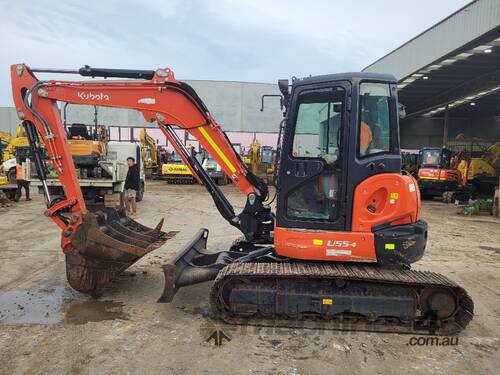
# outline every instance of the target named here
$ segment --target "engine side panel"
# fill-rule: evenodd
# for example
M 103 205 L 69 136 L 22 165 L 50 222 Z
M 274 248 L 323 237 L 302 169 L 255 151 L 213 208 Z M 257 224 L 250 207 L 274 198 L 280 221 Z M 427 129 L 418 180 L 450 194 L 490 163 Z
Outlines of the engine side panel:
M 323 260 L 345 262 L 377 262 L 374 243 L 374 234 L 372 233 L 329 231 L 299 229 L 293 228 L 285 228 L 275 227 L 274 237 L 276 252 L 280 255 L 296 259 L 319 260 Z
M 356 188 L 354 194 L 354 206 L 352 224 L 352 232 L 372 232 L 381 226 L 391 226 L 417 222 L 420 215 L 420 195 L 416 180 L 411 176 L 392 173 L 384 173 L 369 177 L 360 183 Z
M 419 222 L 420 210 L 420 194 L 414 177 L 390 173 L 386 173 L 369 177 L 356 187 L 354 197 L 354 207 L 352 227 L 354 231 L 335 231 L 291 228 L 275 227 L 274 238 L 276 252 L 280 255 L 298 259 L 335 261 L 340 262 L 367 262 L 399 263 L 409 264 L 421 258 L 426 242 L 426 225 Z M 393 232 L 398 228 L 404 228 L 404 230 Z

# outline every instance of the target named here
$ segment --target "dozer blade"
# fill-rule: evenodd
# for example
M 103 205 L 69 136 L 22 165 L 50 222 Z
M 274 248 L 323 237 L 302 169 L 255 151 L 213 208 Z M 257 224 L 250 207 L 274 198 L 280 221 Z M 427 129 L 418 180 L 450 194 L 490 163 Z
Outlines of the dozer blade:
M 215 279 L 220 269 L 227 264 L 217 264 L 217 254 L 210 254 L 206 252 L 206 248 L 208 233 L 208 229 L 200 229 L 194 237 L 179 252 L 172 261 L 167 264 L 163 265 L 165 280 L 164 290 L 158 302 L 171 302 L 179 288 Z
M 67 279 L 72 288 L 83 293 L 92 294 L 100 287 L 106 284 L 149 252 L 159 247 L 178 232 L 167 232 L 161 231 L 163 218 L 154 229 L 144 226 L 126 216 L 124 212 L 107 208 L 106 212 L 88 213 L 83 217 L 83 222 L 72 237 L 71 241 L 76 250 L 66 254 L 66 267 Z
M 247 251 L 234 251 L 232 246 L 229 251 L 212 252 L 207 250 L 208 229 L 202 228 L 197 233 L 177 254 L 171 261 L 163 266 L 165 281 L 164 290 L 158 302 L 163 303 L 168 303 L 172 301 L 175 295 L 180 288 L 209 281 L 216 279 L 220 271 L 230 264 L 236 262 L 243 262 L 266 258 L 270 252 L 270 247 L 256 245 L 251 249 Z

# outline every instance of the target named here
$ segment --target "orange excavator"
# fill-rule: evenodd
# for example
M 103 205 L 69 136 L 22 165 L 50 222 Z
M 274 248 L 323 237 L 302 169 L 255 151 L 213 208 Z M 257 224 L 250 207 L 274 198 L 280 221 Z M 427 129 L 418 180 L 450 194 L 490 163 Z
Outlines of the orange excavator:
M 294 80 L 290 86 L 287 79 L 278 82 L 286 111 L 280 126 L 276 174 L 276 211 L 272 213 L 267 185 L 247 168 L 196 92 L 188 84 L 177 80 L 171 69 L 143 70 L 99 69 L 86 66 L 78 70 L 31 68 L 23 64 L 11 65 L 12 89 L 16 110 L 27 131 L 40 180 L 45 181 L 44 166 L 39 153 L 39 134 L 43 139 L 50 159 L 64 187 L 65 196 L 53 199 L 46 188 L 47 214 L 62 229 L 61 245 L 66 257 L 68 282 L 76 290 L 91 293 L 150 251 L 163 245 L 175 233 L 144 227 L 118 210 L 88 211 L 82 196 L 56 101 L 131 109 L 141 112 L 146 120 L 157 124 L 185 162 L 210 193 L 220 214 L 244 235 L 229 248 L 218 252 L 207 251 L 208 230 L 203 229 L 163 268 L 166 282 L 160 302 L 170 302 L 180 288 L 214 279 L 209 299 L 214 315 L 227 323 L 412 333 L 454 334 L 466 327 L 473 315 L 473 302 L 464 289 L 442 275 L 410 270 L 410 265 L 422 258 L 427 240 L 427 225 L 420 217 L 420 196 L 415 178 L 401 173 L 396 82 L 393 76 L 367 73 L 334 74 Z M 187 152 L 173 130 L 173 125 L 187 130 L 215 160 L 246 198 L 245 208 L 238 214 L 198 161 Z M 87 77 L 116 78 L 98 81 L 37 80 L 35 73 L 69 73 Z
M 419 153 L 418 179 L 420 191 L 423 196 L 441 196 L 445 192 L 459 190 L 461 175 L 457 168 L 452 166 L 452 152 L 445 148 L 422 148 Z

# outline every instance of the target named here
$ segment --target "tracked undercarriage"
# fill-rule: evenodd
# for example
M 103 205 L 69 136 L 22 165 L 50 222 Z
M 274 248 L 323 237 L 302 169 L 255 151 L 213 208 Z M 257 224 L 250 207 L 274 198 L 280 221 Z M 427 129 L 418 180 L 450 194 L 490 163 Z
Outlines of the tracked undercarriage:
M 245 241 L 237 241 L 227 252 L 213 253 L 206 251 L 208 231 L 203 228 L 173 261 L 163 267 L 166 280 L 164 293 L 158 302 L 170 302 L 180 287 L 215 279 L 210 296 L 210 302 L 214 318 L 220 319 L 226 323 L 305 328 L 443 335 L 456 334 L 466 327 L 473 316 L 473 302 L 465 290 L 444 276 L 436 273 L 410 270 L 407 266 L 384 267 L 373 265 L 304 262 L 276 256 L 271 246 L 250 244 Z
M 435 273 L 414 271 L 405 269 L 386 269 L 377 267 L 340 264 L 298 263 L 234 263 L 226 267 L 218 274 L 211 293 L 211 303 L 215 316 L 228 323 L 275 326 L 405 333 L 443 335 L 456 334 L 466 327 L 473 315 L 473 302 L 464 290 L 446 277 Z

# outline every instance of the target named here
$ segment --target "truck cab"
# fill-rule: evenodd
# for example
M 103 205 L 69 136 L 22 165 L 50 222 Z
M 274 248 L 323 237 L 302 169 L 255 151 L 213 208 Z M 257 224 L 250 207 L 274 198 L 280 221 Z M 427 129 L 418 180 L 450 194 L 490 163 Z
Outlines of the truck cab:
M 108 160 L 116 160 L 117 162 L 125 164 L 127 167 L 127 158 L 132 156 L 135 160 L 136 164 L 139 164 L 140 171 L 141 189 L 137 193 L 136 201 L 142 201 L 145 190 L 145 180 L 146 178 L 144 164 L 142 158 L 141 148 L 139 144 L 134 143 L 124 142 L 110 141 L 107 146 Z M 125 182 L 125 178 L 123 178 L 121 189 L 120 191 L 123 191 Z M 125 174 L 126 177 L 126 171 Z

